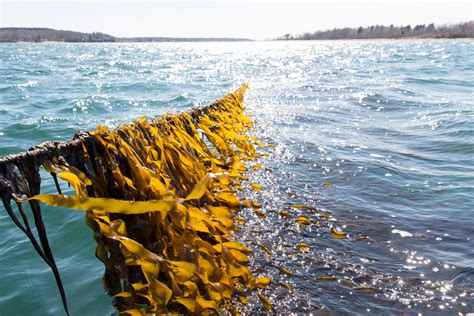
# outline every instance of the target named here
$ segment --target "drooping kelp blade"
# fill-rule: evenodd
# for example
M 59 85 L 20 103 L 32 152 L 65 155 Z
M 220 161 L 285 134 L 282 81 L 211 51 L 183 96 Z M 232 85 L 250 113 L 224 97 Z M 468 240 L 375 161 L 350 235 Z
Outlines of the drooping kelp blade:
M 53 206 L 86 211 L 86 222 L 93 230 L 97 246 L 96 255 L 105 265 L 103 282 L 118 311 L 134 315 L 161 313 L 220 313 L 233 310 L 238 302 L 248 302 L 244 295 L 253 289 L 266 287 L 271 281 L 267 278 L 255 278 L 246 266 L 251 249 L 232 239 L 231 231 L 234 225 L 234 216 L 240 209 L 240 201 L 235 192 L 247 169 L 245 162 L 256 157 L 253 138 L 246 136 L 252 123 L 243 111 L 243 96 L 247 86 L 242 87 L 208 106 L 151 120 L 144 118 L 112 130 L 102 126 L 86 134 L 81 134 L 69 143 L 49 143 L 36 147 L 27 155 L 22 154 L 0 159 L 0 192 L 9 213 L 14 221 L 26 234 L 45 261 L 52 265 L 43 245 L 38 244 L 27 222 L 21 223 L 10 206 L 10 200 L 15 199 L 20 207 L 26 201 L 38 205 L 37 200 Z M 53 175 L 59 194 L 40 194 L 38 169 L 42 165 Z M 75 190 L 76 196 L 63 196 L 57 176 Z M 265 309 L 272 310 L 269 302 L 263 295 L 261 299 Z M 262 189 L 259 184 L 251 184 L 256 191 Z
M 120 200 L 108 198 L 98 198 L 74 196 L 67 196 L 59 194 L 39 194 L 29 199 L 37 200 L 49 205 L 88 211 L 103 211 L 105 212 L 132 215 L 142 214 L 150 212 L 158 212 L 166 214 L 180 199 L 172 201 L 155 200 L 147 201 L 138 201 Z

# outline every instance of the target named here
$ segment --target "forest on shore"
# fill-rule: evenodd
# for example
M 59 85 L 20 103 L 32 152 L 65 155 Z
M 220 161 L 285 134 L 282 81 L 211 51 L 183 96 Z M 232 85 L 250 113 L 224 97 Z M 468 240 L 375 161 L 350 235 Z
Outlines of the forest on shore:
M 436 26 L 432 23 L 428 25 L 422 24 L 413 26 L 409 25 L 403 26 L 396 26 L 392 25 L 388 26 L 376 25 L 366 27 L 350 28 L 336 28 L 331 30 L 319 31 L 297 35 L 286 34 L 278 38 L 278 40 L 325 40 L 348 39 L 389 39 L 412 38 L 474 38 L 474 21 L 470 21 L 453 25 Z
M 6 27 L 4 28 L 0 28 L 0 42 L 75 42 L 209 42 L 232 41 L 248 41 L 248 39 L 230 38 L 185 38 L 163 37 L 128 37 L 130 38 L 117 37 L 99 32 L 91 33 L 87 33 L 63 30 L 58 30 L 47 28 L 30 28 Z

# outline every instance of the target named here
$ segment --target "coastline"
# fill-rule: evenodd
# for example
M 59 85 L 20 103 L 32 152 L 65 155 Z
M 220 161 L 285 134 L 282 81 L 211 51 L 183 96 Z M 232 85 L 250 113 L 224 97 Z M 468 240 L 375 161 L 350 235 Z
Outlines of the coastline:
M 365 41 L 369 42 L 384 41 L 402 42 L 403 41 L 414 41 L 433 40 L 437 41 L 446 40 L 452 41 L 459 40 L 465 40 L 470 41 L 474 40 L 474 37 L 465 37 L 451 38 L 429 37 L 415 37 L 411 38 L 405 37 L 407 38 L 369 38 L 365 39 L 359 38 L 335 39 L 314 39 L 300 40 L 302 39 L 284 40 L 276 39 L 267 41 L 282 42 L 346 42 L 344 41 L 353 42 L 361 42 Z
M 387 42 L 432 41 L 474 41 L 473 37 L 451 38 L 427 37 L 414 37 L 412 38 L 382 38 L 360 39 L 327 39 L 289 40 L 280 40 L 276 39 L 260 40 L 211 40 L 213 39 L 198 41 L 188 41 L 184 40 L 180 41 L 122 41 L 96 42 L 88 41 L 80 42 L 58 41 L 43 41 L 39 42 L 29 41 L 0 41 L 0 45 L 5 44 L 66 44 L 70 45 L 77 44 L 152 44 L 165 43 L 167 44 L 174 43 L 237 43 L 243 42 L 249 43 L 286 42 L 294 43 L 313 42 L 379 42 Z
M 290 34 L 286 34 L 282 37 L 260 40 L 245 38 L 221 37 L 178 37 L 156 36 L 124 37 L 118 37 L 99 32 L 87 33 L 63 30 L 58 30 L 46 28 L 32 28 L 6 27 L 0 28 L 0 43 L 16 43 L 20 42 L 33 43 L 158 43 L 215 42 L 286 41 L 321 41 L 362 40 L 421 40 L 426 39 L 430 40 L 447 39 L 474 39 L 474 22 L 467 22 L 457 25 L 436 27 L 431 23 L 427 28 L 423 25 L 418 25 L 412 29 L 409 25 L 405 27 L 395 27 L 375 26 L 363 28 L 350 28 L 336 29 L 311 33 L 306 33 L 294 36 Z
M 435 25 L 432 23 L 428 25 L 422 24 L 418 24 L 413 26 L 407 25 L 394 26 L 392 23 L 390 26 L 380 25 L 375 25 L 355 28 L 351 27 L 337 28 L 312 32 L 307 32 L 294 35 L 288 33 L 277 38 L 279 40 L 307 40 L 348 39 L 398 39 L 429 38 L 474 38 L 474 22 L 473 20 L 456 24 L 444 25 Z
M 218 37 L 198 37 L 194 38 L 190 37 L 140 36 L 142 37 L 117 37 L 103 33 L 98 32 L 90 33 L 86 33 L 71 31 L 50 29 L 46 28 L 27 28 L 5 27 L 0 29 L 0 43 L 12 43 L 17 42 L 40 43 L 46 42 L 71 43 L 131 43 L 154 42 L 229 42 L 252 41 L 252 39 L 244 38 Z

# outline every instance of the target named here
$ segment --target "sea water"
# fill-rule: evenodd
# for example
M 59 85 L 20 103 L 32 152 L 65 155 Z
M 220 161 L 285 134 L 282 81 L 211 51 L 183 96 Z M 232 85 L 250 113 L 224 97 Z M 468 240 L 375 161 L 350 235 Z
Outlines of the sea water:
M 340 41 L 212 43 L 100 44 L 24 43 L 0 45 L 0 156 L 18 152 L 45 141 L 66 141 L 79 130 L 88 131 L 98 125 L 117 126 L 145 115 L 152 117 L 209 103 L 245 82 L 250 84 L 245 103 L 255 122 L 254 134 L 272 146 L 259 149 L 269 155 L 258 159 L 263 168 L 249 172 L 249 181 L 260 183 L 263 188 L 260 192 L 245 190 L 240 195 L 261 201 L 265 218 L 251 210 L 244 210 L 238 215 L 248 220 L 233 237 L 254 249 L 250 265 L 255 274 L 271 276 L 273 282 L 264 292 L 278 312 L 303 312 L 328 311 L 337 314 L 452 314 L 474 312 L 474 40 L 405 40 L 401 41 Z M 108 315 L 114 311 L 101 283 L 103 266 L 94 256 L 95 244 L 82 212 L 43 207 L 45 223 L 67 294 L 72 315 Z M 64 313 L 52 273 L 23 234 L 11 221 L 2 207 L 0 211 L 0 315 L 60 315 Z M 294 222 L 298 216 L 307 216 L 312 225 L 303 227 Z M 243 311 L 263 311 L 257 301 L 252 301 Z M 45 177 L 43 192 L 54 192 L 54 184 Z M 338 239 L 330 233 L 334 229 L 347 233 L 346 238 Z M 303 242 L 309 246 L 306 250 L 296 245 Z M 280 210 L 288 210 L 288 216 L 282 216 Z M 311 208 L 293 207 L 299 203 Z M 285 268 L 292 274 L 281 273 Z

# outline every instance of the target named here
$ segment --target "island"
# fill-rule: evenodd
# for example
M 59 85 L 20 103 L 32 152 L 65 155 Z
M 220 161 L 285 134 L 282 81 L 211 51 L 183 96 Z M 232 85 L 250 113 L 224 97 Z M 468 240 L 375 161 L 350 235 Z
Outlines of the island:
M 87 42 L 166 42 L 225 42 L 250 41 L 250 39 L 240 38 L 186 38 L 164 37 L 117 37 L 99 32 L 87 33 L 63 30 L 58 30 L 47 28 L 34 28 L 12 27 L 0 28 L 0 42 L 70 42 L 74 43 Z

